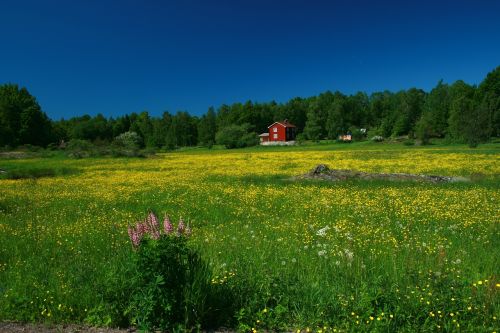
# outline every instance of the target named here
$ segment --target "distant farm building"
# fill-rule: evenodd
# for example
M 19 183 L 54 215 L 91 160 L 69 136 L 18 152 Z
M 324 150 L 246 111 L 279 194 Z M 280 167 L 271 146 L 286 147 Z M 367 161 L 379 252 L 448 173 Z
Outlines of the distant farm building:
M 289 123 L 287 119 L 281 122 L 276 122 L 269 126 L 268 127 L 268 132 L 259 135 L 261 145 L 290 145 L 295 144 L 296 130 L 296 126 L 290 123 Z
M 338 140 L 344 142 L 352 142 L 352 135 L 349 131 L 348 133 L 343 135 L 339 135 Z
M 263 133 L 259 135 L 260 139 L 260 142 L 261 144 L 269 142 L 269 133 Z

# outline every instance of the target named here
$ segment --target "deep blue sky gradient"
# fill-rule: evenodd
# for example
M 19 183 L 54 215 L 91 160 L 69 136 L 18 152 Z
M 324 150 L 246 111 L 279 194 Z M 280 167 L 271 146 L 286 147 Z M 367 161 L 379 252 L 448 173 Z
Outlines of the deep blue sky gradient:
M 250 100 L 264 102 L 273 100 L 284 102 L 295 96 L 307 97 L 328 90 L 338 90 L 347 94 L 363 91 L 369 93 L 388 89 L 392 91 L 416 87 L 429 91 L 441 79 L 448 83 L 461 79 L 471 84 L 479 84 L 486 74 L 500 64 L 500 1 L 491 0 L 449 1 L 397 1 L 231 0 L 197 1 L 115 0 L 44 0 L 0 1 L 0 83 L 16 83 L 27 88 L 38 100 L 45 112 L 54 119 L 86 114 L 112 116 L 147 110 L 154 116 L 166 111 L 188 110 L 191 114 L 203 114 L 208 107 Z

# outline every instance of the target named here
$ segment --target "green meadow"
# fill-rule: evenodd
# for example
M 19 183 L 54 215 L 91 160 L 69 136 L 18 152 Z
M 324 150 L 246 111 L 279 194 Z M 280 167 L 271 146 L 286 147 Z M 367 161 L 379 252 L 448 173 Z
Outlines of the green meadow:
M 83 323 L 96 326 L 127 327 L 136 325 L 129 297 L 139 286 L 131 282 L 135 274 L 134 249 L 127 233 L 127 226 L 143 220 L 151 210 L 162 220 L 166 214 L 176 223 L 182 217 L 193 231 L 187 242 L 207 266 L 211 292 L 200 289 L 196 299 L 203 299 L 203 308 L 195 301 L 190 302 L 190 322 L 178 327 L 184 330 L 215 329 L 222 327 L 240 331 L 363 332 L 447 331 L 492 332 L 499 329 L 500 185 L 500 145 L 486 144 L 473 149 L 461 145 L 405 146 L 401 144 L 327 144 L 292 147 L 261 147 L 232 150 L 189 149 L 142 158 L 95 158 L 73 159 L 62 156 L 0 159 L 0 238 L 0 320 L 55 323 Z M 349 169 L 370 172 L 408 173 L 467 177 L 467 182 L 435 184 L 419 182 L 360 181 L 335 182 L 292 180 L 322 163 L 336 169 Z M 176 281 L 165 281 L 175 286 Z

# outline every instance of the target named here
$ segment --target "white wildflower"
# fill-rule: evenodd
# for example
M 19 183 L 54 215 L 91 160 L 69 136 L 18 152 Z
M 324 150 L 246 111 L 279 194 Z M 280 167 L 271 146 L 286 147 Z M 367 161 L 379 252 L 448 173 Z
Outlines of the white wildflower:
M 329 226 L 325 226 L 325 227 L 317 231 L 316 235 L 323 237 L 326 236 L 326 232 L 331 228 Z
M 346 258 L 347 258 L 348 261 L 352 261 L 354 256 L 354 253 L 348 249 L 344 249 L 344 253 Z

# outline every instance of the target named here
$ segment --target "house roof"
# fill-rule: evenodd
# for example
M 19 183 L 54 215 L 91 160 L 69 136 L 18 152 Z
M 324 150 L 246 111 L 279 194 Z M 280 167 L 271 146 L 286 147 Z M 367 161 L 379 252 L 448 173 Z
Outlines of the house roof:
M 269 133 L 263 133 L 258 136 L 261 137 L 269 136 Z
M 276 124 L 278 124 L 286 128 L 287 127 L 296 127 L 296 126 L 290 123 L 289 123 L 287 119 L 283 120 L 285 121 L 279 122 L 275 122 L 269 126 L 267 127 L 269 128 L 273 127 Z

